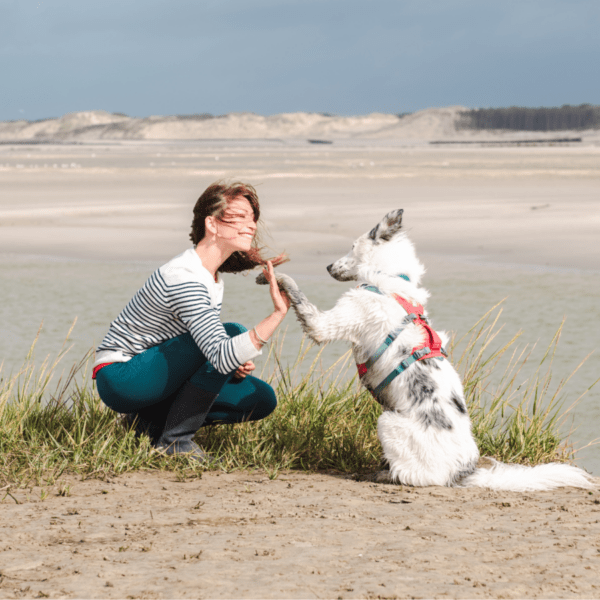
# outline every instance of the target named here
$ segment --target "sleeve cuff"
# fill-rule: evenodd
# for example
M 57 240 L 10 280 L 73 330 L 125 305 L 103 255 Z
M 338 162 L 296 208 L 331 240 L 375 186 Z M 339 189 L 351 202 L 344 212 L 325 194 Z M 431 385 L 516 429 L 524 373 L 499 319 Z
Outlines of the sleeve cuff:
M 236 336 L 232 339 L 234 346 L 234 351 L 235 355 L 242 364 L 262 354 L 262 350 L 257 349 L 252 342 L 249 331 Z

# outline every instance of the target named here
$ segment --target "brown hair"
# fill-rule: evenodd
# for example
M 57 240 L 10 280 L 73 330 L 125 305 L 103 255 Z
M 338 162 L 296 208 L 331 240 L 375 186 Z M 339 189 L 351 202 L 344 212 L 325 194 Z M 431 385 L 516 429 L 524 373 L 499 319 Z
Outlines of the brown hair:
M 257 192 L 253 186 L 239 182 L 227 183 L 219 181 L 212 184 L 206 189 L 194 205 L 190 237 L 195 247 L 205 236 L 205 219 L 211 215 L 222 221 L 229 203 L 236 198 L 242 196 L 248 200 L 254 213 L 254 221 L 259 225 L 260 209 Z M 268 259 L 262 256 L 263 248 L 259 246 L 260 240 L 258 233 L 254 238 L 251 249 L 246 252 L 236 251 L 218 268 L 218 272 L 226 272 L 235 273 L 240 272 L 264 265 L 269 259 L 276 266 L 288 260 L 287 256 L 283 253 L 274 258 Z

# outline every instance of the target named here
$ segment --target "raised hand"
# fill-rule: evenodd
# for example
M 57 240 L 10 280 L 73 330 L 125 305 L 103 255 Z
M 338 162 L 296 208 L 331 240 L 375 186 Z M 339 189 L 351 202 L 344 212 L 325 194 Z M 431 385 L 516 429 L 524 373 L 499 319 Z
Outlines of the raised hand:
M 268 282 L 270 288 L 270 292 L 274 307 L 275 312 L 285 315 L 290 307 L 290 301 L 286 293 L 281 290 L 278 284 L 271 261 L 267 261 L 267 267 L 263 269 L 263 273 L 257 277 L 257 283 L 263 283 L 258 281 L 262 274 L 266 283 Z

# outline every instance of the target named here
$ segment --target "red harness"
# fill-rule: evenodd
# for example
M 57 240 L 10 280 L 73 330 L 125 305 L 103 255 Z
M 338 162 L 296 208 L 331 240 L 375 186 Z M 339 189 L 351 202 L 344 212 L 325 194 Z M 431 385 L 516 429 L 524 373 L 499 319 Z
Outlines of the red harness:
M 413 321 L 422 327 L 426 332 L 426 340 L 420 345 L 412 349 L 413 353 L 426 347 L 430 348 L 430 353 L 417 360 L 422 360 L 426 358 L 444 357 L 448 356 L 442 348 L 442 340 L 429 324 L 427 317 L 423 315 L 424 310 L 423 306 L 419 304 L 415 306 L 410 303 L 406 300 L 395 294 L 393 294 L 394 299 L 403 307 L 408 314 L 416 314 L 418 318 Z
M 412 321 L 425 332 L 424 341 L 412 349 L 410 356 L 406 359 L 374 389 L 370 390 L 375 398 L 395 377 L 416 361 L 432 358 L 444 359 L 447 355 L 442 346 L 442 340 L 429 324 L 422 305 L 414 305 L 398 295 L 393 294 L 394 299 L 401 305 L 408 315 L 405 320 L 401 329 L 389 335 L 371 358 L 364 363 L 357 364 L 358 373 L 360 378 L 364 377 L 368 370 L 374 363 L 381 356 L 404 327 Z M 378 289 L 367 285 L 366 289 L 380 293 Z

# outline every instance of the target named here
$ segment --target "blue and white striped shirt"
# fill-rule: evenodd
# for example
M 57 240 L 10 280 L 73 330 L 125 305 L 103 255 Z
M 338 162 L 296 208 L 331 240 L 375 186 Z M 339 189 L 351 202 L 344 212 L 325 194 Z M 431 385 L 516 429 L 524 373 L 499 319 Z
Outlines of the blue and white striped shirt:
M 109 330 L 96 352 L 95 366 L 104 363 L 123 362 L 148 349 L 179 335 L 190 332 L 197 345 L 217 371 L 226 374 L 260 354 L 250 339 L 249 332 L 230 338 L 219 319 L 223 295 L 223 283 L 220 275 L 216 283 L 192 247 L 155 271 L 110 326 Z

